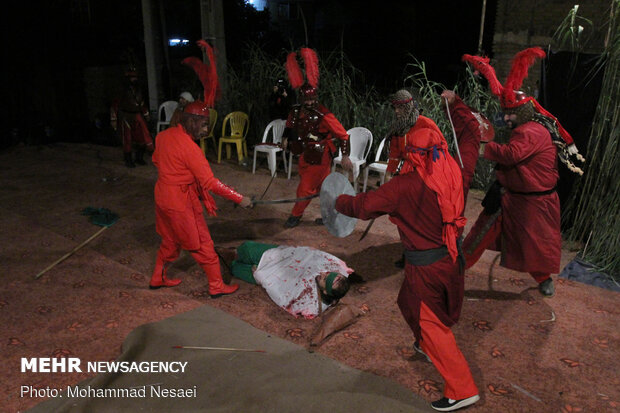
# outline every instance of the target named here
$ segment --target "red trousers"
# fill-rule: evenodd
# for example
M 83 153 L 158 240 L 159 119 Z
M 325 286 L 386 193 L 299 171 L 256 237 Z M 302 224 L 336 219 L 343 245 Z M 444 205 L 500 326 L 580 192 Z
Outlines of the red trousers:
M 167 263 L 171 263 L 177 259 L 184 244 L 192 256 L 205 272 L 209 280 L 216 279 L 221 279 L 221 271 L 218 254 L 215 252 L 214 243 L 202 214 L 202 208 L 199 203 L 194 202 L 193 208 L 183 214 L 175 211 L 166 211 L 156 206 L 156 222 L 157 230 L 162 239 L 157 255 L 157 263 L 165 266 Z M 184 235 L 194 232 L 185 230 L 184 231 L 183 224 L 190 226 L 197 230 L 198 239 L 191 237 L 188 239 L 183 239 Z M 181 215 L 187 215 L 187 217 L 181 217 Z
M 457 345 L 452 331 L 440 321 L 423 301 L 420 307 L 420 325 L 422 336 L 420 343 L 421 348 L 429 357 L 445 381 L 444 396 L 454 400 L 458 400 L 470 397 L 479 394 L 478 389 L 475 384 L 467 363 L 463 355 Z
M 483 212 L 481 212 L 477 220 L 463 242 L 463 250 L 466 261 L 466 268 L 469 268 L 477 262 L 486 249 L 497 250 L 501 250 L 501 239 L 502 221 L 501 210 L 495 215 L 488 215 Z M 529 274 L 534 278 L 537 283 L 540 283 L 551 277 L 549 272 L 530 272 Z
M 331 168 L 331 157 L 327 148 L 324 152 L 321 164 L 315 165 L 311 165 L 306 162 L 303 155 L 299 160 L 299 166 L 300 182 L 298 186 L 296 196 L 299 198 L 314 195 L 320 192 L 321 186 L 326 177 L 330 174 Z M 310 204 L 311 200 L 296 202 L 292 210 L 291 215 L 298 217 L 302 216 L 306 207 Z
M 133 143 L 141 145 L 148 145 L 152 146 L 153 142 L 149 130 L 143 117 L 139 115 L 136 115 L 134 120 L 126 120 L 120 123 L 123 146 L 123 150 L 126 154 L 132 152 L 132 145 Z

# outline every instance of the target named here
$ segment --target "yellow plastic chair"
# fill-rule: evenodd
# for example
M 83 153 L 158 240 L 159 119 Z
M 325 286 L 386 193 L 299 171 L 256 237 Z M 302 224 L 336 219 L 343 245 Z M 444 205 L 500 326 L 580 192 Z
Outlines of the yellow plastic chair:
M 210 138 L 213 142 L 214 151 L 217 151 L 217 145 L 214 134 L 214 131 L 218 115 L 215 109 L 209 108 L 209 135 L 205 138 L 200 138 L 200 147 L 206 157 L 206 144 L 205 140 Z
M 249 130 L 249 118 L 247 114 L 239 111 L 229 113 L 224 119 L 222 127 L 222 134 L 219 140 L 218 149 L 218 163 L 221 163 L 221 158 L 222 144 L 226 144 L 227 159 L 231 159 L 231 150 L 230 145 L 235 144 L 237 148 L 238 159 L 240 164 L 248 154 L 246 136 Z

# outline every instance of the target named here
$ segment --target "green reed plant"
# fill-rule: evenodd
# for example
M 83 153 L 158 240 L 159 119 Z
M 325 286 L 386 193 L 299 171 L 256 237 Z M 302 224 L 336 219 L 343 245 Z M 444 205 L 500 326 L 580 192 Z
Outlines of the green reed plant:
M 458 160 L 458 156 L 456 152 L 456 142 L 450 122 L 446 114 L 445 102 L 440 96 L 441 92 L 448 88 L 441 83 L 428 78 L 425 63 L 420 61 L 414 56 L 410 55 L 412 61 L 406 65 L 404 84 L 407 89 L 411 90 L 416 99 L 419 103 L 424 115 L 434 120 L 448 141 L 451 154 Z M 480 111 L 491 121 L 497 118 L 501 111 L 498 100 L 491 94 L 487 87 L 481 84 L 479 79 L 468 66 L 464 77 L 452 88 L 464 101 L 467 105 Z M 494 163 L 483 159 L 479 159 L 472 184 L 472 188 L 484 189 L 488 188 L 495 178 L 494 171 Z M 505 127 L 495 125 L 496 135 L 496 140 L 501 142 L 506 141 L 509 133 Z
M 608 24 L 608 35 L 604 50 L 600 58 L 600 65 L 605 67 L 601 91 L 587 147 L 587 156 L 583 177 L 577 181 L 565 210 L 566 215 L 573 217 L 573 225 L 568 234 L 570 240 L 584 243 L 580 255 L 586 260 L 594 264 L 599 270 L 612 276 L 616 282 L 620 281 L 620 184 L 620 112 L 620 31 L 618 25 L 620 10 L 620 0 L 613 0 L 610 9 L 610 18 Z

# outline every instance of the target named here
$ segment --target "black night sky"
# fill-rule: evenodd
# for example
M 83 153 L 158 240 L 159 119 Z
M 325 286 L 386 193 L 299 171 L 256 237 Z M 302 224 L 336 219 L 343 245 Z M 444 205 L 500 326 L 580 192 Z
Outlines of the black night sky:
M 84 91 L 82 80 L 84 67 L 123 65 L 123 52 L 128 48 L 134 49 L 139 57 L 144 58 L 141 0 L 118 0 L 96 1 L 75 0 L 39 1 L 15 3 L 11 13 L 3 13 L 3 52 L 7 74 L 5 102 L 12 102 L 2 116 L 3 136 L 16 124 L 29 119 L 31 124 L 50 122 L 54 119 L 71 119 L 72 124 L 80 122 Z M 462 1 L 388 1 L 318 0 L 312 3 L 316 13 L 309 20 L 309 46 L 321 51 L 332 51 L 341 46 L 355 67 L 363 71 L 365 81 L 387 93 L 402 85 L 404 65 L 412 61 L 410 54 L 425 62 L 429 78 L 452 87 L 465 68 L 459 59 L 463 53 L 477 53 L 482 0 Z M 240 0 L 225 0 L 225 21 L 228 58 L 233 66 L 243 64 L 243 45 L 250 39 L 259 39 L 261 49 L 276 56 L 284 50 L 296 49 L 304 45 L 286 38 L 273 27 L 268 26 L 265 14 L 257 14 Z M 187 37 L 193 42 L 200 37 L 199 0 L 164 0 L 160 8 L 164 11 L 167 34 Z M 483 50 L 490 55 L 494 25 L 495 1 L 487 1 Z M 181 50 L 170 50 L 171 57 L 183 58 L 174 54 L 199 55 L 199 51 L 192 46 Z

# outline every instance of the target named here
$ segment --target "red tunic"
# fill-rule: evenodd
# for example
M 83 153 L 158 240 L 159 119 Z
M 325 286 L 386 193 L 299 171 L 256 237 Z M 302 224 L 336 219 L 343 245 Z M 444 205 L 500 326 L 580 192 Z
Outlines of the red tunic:
M 130 85 L 118 103 L 118 119 L 120 122 L 119 129 L 123 144 L 123 150 L 127 153 L 131 152 L 133 144 L 144 145 L 152 147 L 153 143 L 148 127 L 144 118 L 144 114 L 148 113 L 148 110 L 144 104 L 142 94 L 138 87 Z
M 155 186 L 156 220 L 156 229 L 163 239 L 172 240 L 186 250 L 198 250 L 201 244 L 199 228 L 205 224 L 199 197 L 200 195 L 209 213 L 215 214 L 215 204 L 209 192 L 210 191 L 238 203 L 242 201 L 242 196 L 224 185 L 214 176 L 209 164 L 201 150 L 193 141 L 181 125 L 163 130 L 156 138 L 157 146 L 152 158 L 154 164 L 158 169 L 158 179 Z
M 297 189 L 296 196 L 299 198 L 310 196 L 318 193 L 324 180 L 329 174 L 331 169 L 332 155 L 337 151 L 332 139 L 348 140 L 349 136 L 344 128 L 335 116 L 320 104 L 318 111 L 325 114 L 322 118 L 319 125 L 318 132 L 324 136 L 326 141 L 325 149 L 323 152 L 320 164 L 310 165 L 305 159 L 303 153 L 299 160 L 299 166 L 300 182 Z M 294 216 L 302 216 L 306 207 L 310 204 L 311 200 L 307 200 L 295 203 L 291 214 Z M 292 122 L 290 115 L 286 126 L 291 128 Z
M 407 250 L 425 250 L 437 248 L 443 245 L 442 236 L 442 217 L 437 198 L 437 194 L 427 187 L 416 170 L 407 174 L 396 176 L 375 191 L 369 191 L 355 196 L 341 195 L 336 201 L 336 209 L 343 214 L 364 219 L 370 219 L 389 213 L 391 221 L 396 224 L 403 244 Z M 405 278 L 399 295 L 398 303 L 404 317 L 418 339 L 420 338 L 419 315 L 422 300 L 446 326 L 451 326 L 457 322 L 460 315 L 464 291 L 464 276 L 459 270 L 458 260 L 453 261 L 449 255 L 432 264 L 424 266 L 414 266 L 407 262 L 405 269 Z
M 527 193 L 548 191 L 555 187 L 558 179 L 557 160 L 557 153 L 547 129 L 538 123 L 530 121 L 515 128 L 508 143 L 503 145 L 491 142 L 486 145 L 484 158 L 498 162 L 497 178 L 506 191 L 502 197 L 501 247 L 502 251 L 502 265 L 515 271 L 528 272 L 558 273 L 561 254 L 560 205 L 557 191 L 544 195 L 523 195 L 515 192 Z

